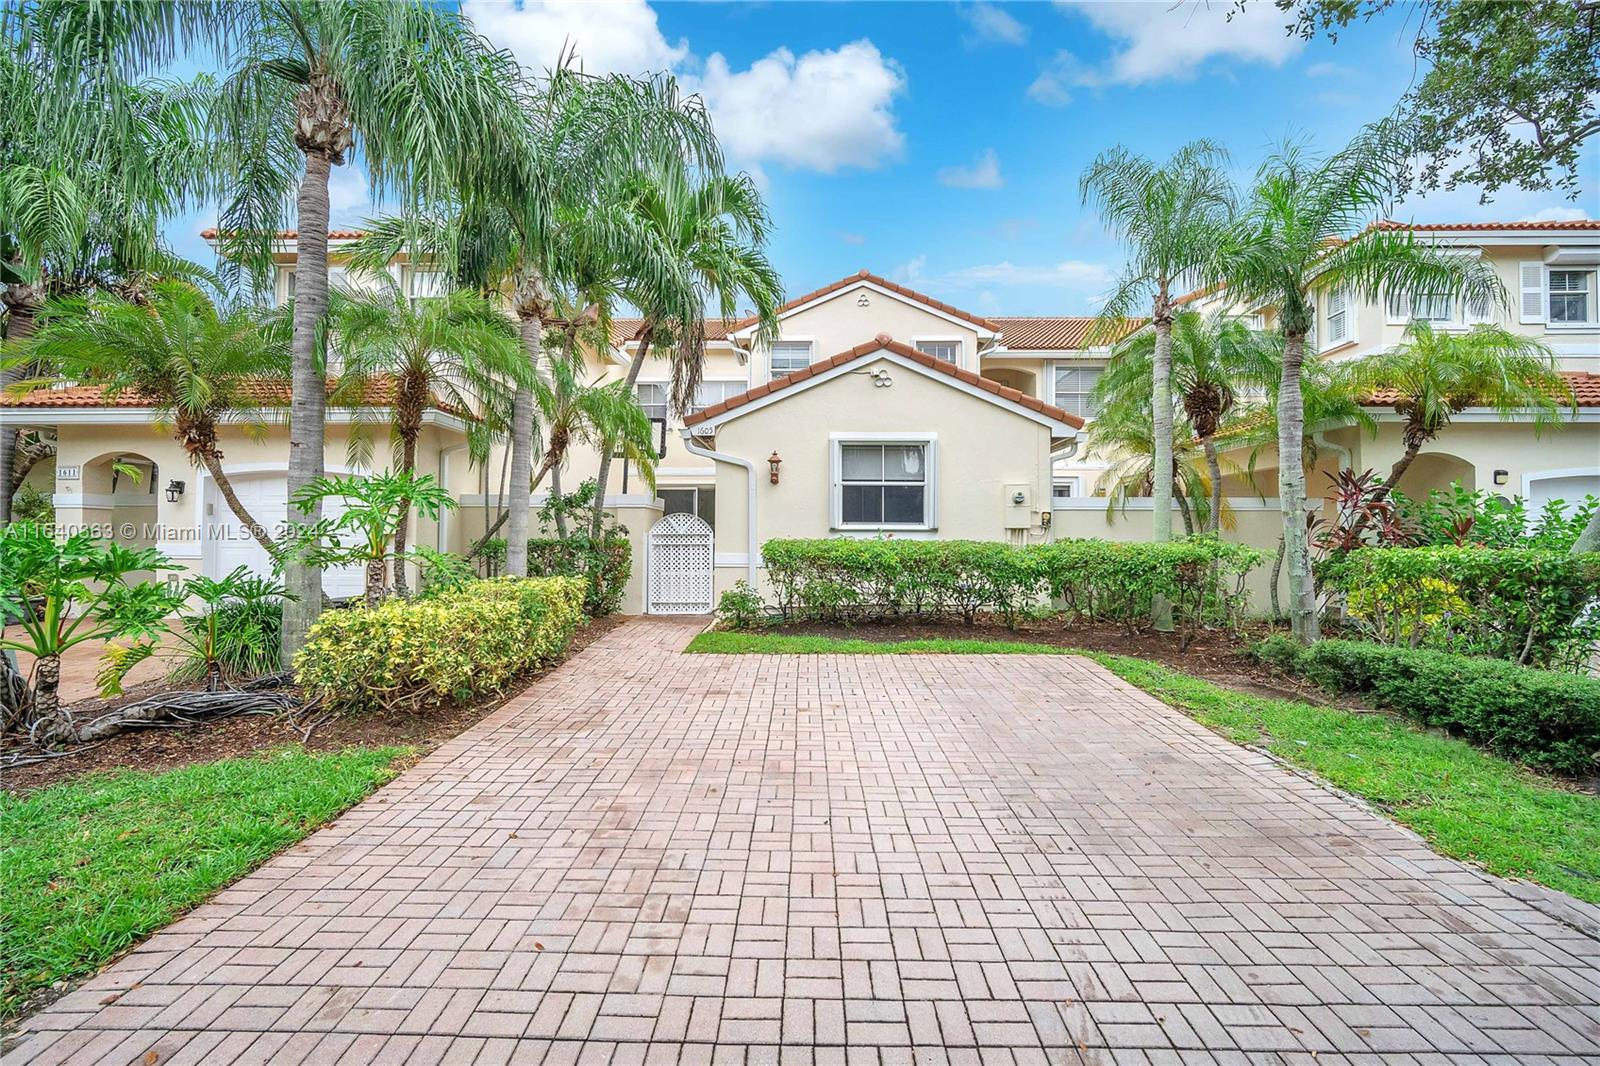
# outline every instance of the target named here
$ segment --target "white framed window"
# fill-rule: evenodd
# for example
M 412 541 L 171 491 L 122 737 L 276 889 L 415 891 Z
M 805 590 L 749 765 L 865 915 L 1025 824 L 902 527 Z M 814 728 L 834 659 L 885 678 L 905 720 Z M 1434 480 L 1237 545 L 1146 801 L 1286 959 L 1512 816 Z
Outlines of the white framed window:
M 1327 305 L 1325 339 L 1325 346 L 1332 347 L 1353 340 L 1353 331 L 1352 313 L 1348 291 L 1343 286 L 1330 290 L 1327 295 Z
M 723 401 L 747 391 L 750 386 L 743 380 L 711 380 L 699 382 L 690 412 L 698 412 Z
M 915 349 L 942 361 L 959 365 L 963 342 L 958 338 L 914 338 Z
M 1551 268 L 1548 272 L 1548 323 L 1552 325 L 1590 324 L 1596 321 L 1596 273 L 1593 269 L 1573 268 Z
M 1076 498 L 1081 495 L 1081 478 L 1077 476 L 1070 476 L 1056 475 L 1052 482 L 1052 500 L 1064 500 Z
M 884 437 L 865 435 L 832 438 L 833 488 L 831 506 L 833 527 L 840 529 L 931 529 L 935 527 L 935 494 L 936 440 L 933 436 Z
M 649 418 L 656 419 L 664 419 L 668 418 L 669 402 L 669 387 L 666 383 L 648 382 L 639 382 L 635 385 L 639 404 Z
M 283 295 L 280 305 L 285 305 L 294 299 L 296 290 L 296 270 L 291 267 L 278 267 L 279 273 L 283 279 L 282 288 Z
M 813 345 L 811 341 L 786 340 L 773 342 L 769 354 L 770 376 L 775 379 L 808 367 L 812 360 L 812 351 Z
M 1053 404 L 1072 414 L 1085 418 L 1093 418 L 1098 412 L 1098 408 L 1093 399 L 1093 391 L 1104 370 L 1103 366 L 1056 363 L 1053 369 L 1053 384 L 1052 400 Z
M 715 529 L 715 488 L 710 486 L 686 486 L 684 487 L 659 487 L 656 494 L 664 503 L 663 516 L 679 513 L 694 514 Z
M 442 271 L 422 269 L 412 269 L 407 272 L 407 296 L 413 299 L 437 297 L 445 294 L 447 287 L 447 279 Z

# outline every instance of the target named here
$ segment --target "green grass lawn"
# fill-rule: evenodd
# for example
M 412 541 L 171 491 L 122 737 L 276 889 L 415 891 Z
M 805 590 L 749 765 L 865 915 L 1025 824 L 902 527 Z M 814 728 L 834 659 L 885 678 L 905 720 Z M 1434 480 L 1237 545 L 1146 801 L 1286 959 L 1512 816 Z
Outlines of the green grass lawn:
M 387 747 L 316 754 L 290 749 L 156 773 L 133 771 L 91 775 L 20 798 L 0 794 L 0 1014 L 13 1014 L 30 995 L 58 980 L 88 975 L 129 946 L 351 806 L 394 775 L 393 763 L 408 749 Z
M 969 653 L 974 654 L 1081 654 L 1237 743 L 1260 744 L 1288 763 L 1311 770 L 1340 788 L 1364 797 L 1422 835 L 1441 853 L 1477 863 L 1493 873 L 1541 882 L 1592 902 L 1600 902 L 1600 797 L 1563 788 L 1558 783 L 1460 741 L 1417 730 L 1396 719 L 1233 691 L 1142 659 L 1024 643 L 963 640 L 928 640 L 892 643 L 822 637 L 712 632 L 698 636 L 687 650 L 708 653 L 825 654 Z

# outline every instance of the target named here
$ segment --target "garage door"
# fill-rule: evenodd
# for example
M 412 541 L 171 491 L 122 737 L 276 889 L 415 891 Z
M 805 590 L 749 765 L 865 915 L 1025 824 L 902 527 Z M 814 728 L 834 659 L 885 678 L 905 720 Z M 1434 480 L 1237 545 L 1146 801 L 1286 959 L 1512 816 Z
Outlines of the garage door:
M 264 578 L 272 575 L 271 558 L 233 513 L 210 478 L 206 478 L 207 498 L 205 502 L 208 529 L 212 534 L 207 544 L 206 571 L 210 576 L 221 577 L 241 565 Z M 235 493 L 248 512 L 267 529 L 270 535 L 277 537 L 286 525 L 287 507 L 286 475 L 281 473 L 241 474 L 230 479 Z M 324 592 L 335 598 L 360 595 L 363 589 L 363 574 L 360 565 L 326 569 L 323 576 Z M 337 517 L 343 510 L 338 500 L 324 500 L 324 513 L 329 517 Z
M 1600 496 L 1600 474 L 1568 474 L 1560 476 L 1541 477 L 1536 474 L 1529 480 L 1528 507 L 1530 513 L 1537 514 L 1549 500 L 1562 500 L 1566 505 L 1565 510 L 1570 515 L 1588 495 Z

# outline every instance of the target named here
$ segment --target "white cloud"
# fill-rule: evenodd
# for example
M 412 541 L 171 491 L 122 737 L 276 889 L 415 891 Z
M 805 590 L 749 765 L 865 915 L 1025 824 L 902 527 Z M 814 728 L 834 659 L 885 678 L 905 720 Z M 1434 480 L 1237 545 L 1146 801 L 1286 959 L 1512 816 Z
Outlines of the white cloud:
M 1304 76 L 1311 78 L 1344 78 L 1352 75 L 1356 72 L 1351 68 L 1340 64 L 1326 61 L 1322 61 L 1311 64 L 1304 69 Z
M 1214 57 L 1279 66 L 1302 50 L 1305 42 L 1285 31 L 1283 14 L 1272 4 L 1249 4 L 1241 10 L 1230 3 L 1061 3 L 1057 6 L 1080 14 L 1116 45 L 1105 65 L 1091 69 L 1076 63 L 1065 84 L 1093 85 L 1138 84 L 1168 79 L 1188 80 L 1197 76 L 1203 64 Z
M 575 49 L 584 69 L 592 73 L 674 72 L 686 91 L 702 94 L 726 152 L 755 173 L 764 162 L 828 173 L 851 166 L 870 168 L 899 155 L 905 142 L 893 111 L 894 100 L 905 88 L 905 75 L 897 62 L 883 55 L 869 39 L 857 40 L 831 50 L 812 50 L 799 55 L 780 47 L 743 70 L 734 70 L 720 52 L 700 60 L 686 39 L 670 43 L 662 33 L 654 10 L 642 0 L 463 0 L 463 11 L 489 40 L 514 52 L 523 64 L 537 71 L 552 67 L 566 47 Z
M 1077 289 L 1106 284 L 1112 280 L 1112 272 L 1106 264 L 1075 260 L 1066 260 L 1054 264 L 1020 265 L 1006 261 L 963 268 L 941 275 L 939 280 L 943 286 L 959 289 L 978 289 L 995 286 L 1036 286 Z
M 970 166 L 951 166 L 939 169 L 937 179 L 941 184 L 956 188 L 985 189 L 1000 189 L 1004 183 L 994 149 L 986 148 Z
M 779 48 L 744 71 L 733 71 L 719 52 L 707 58 L 702 76 L 685 81 L 704 96 L 724 146 L 736 158 L 771 162 L 828 173 L 849 165 L 870 168 L 900 155 L 904 142 L 892 109 L 894 98 L 904 89 L 905 76 L 896 62 L 883 56 L 872 42 L 863 38 L 833 50 L 808 52 L 796 57 L 788 48 Z
M 927 261 L 927 254 L 922 254 L 893 268 L 890 274 L 890 279 L 908 285 L 921 281 L 923 277 L 923 271 Z
M 1010 14 L 996 4 L 980 1 L 962 5 L 956 10 L 972 29 L 969 40 L 1019 45 L 1026 41 L 1028 33 L 1027 28 Z
M 592 74 L 656 72 L 671 69 L 684 61 L 690 52 L 686 40 L 670 45 L 661 32 L 655 11 L 642 0 L 463 0 L 462 10 L 479 32 L 500 46 L 511 50 L 527 66 L 540 72 L 555 65 L 564 50 L 575 50 L 581 68 Z
M 1546 208 L 1536 212 L 1529 216 L 1529 220 L 1534 221 L 1546 222 L 1575 221 L 1587 219 L 1589 216 L 1585 210 L 1580 208 L 1555 206 Z
M 1053 107 L 1064 107 L 1071 103 L 1072 97 L 1058 76 L 1048 71 L 1044 71 L 1031 83 L 1027 91 L 1029 97 L 1039 103 Z

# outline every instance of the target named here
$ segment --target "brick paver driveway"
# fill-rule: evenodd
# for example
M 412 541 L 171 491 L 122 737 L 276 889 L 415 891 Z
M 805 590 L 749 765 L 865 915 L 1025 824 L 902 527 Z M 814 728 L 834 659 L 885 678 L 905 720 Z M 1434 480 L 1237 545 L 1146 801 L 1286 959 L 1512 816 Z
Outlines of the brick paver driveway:
M 1229 744 L 1083 660 L 1061 657 L 702 657 L 677 654 L 692 630 L 677 622 L 635 622 L 618 629 L 344 817 L 206 904 L 31 1022 L 34 1032 L 6 1062 L 29 1062 L 813 1062 L 1570 1062 L 1600 1057 L 1600 941 L 1512 897 L 1503 885 L 1427 851 L 1413 836 L 1260 756 Z

